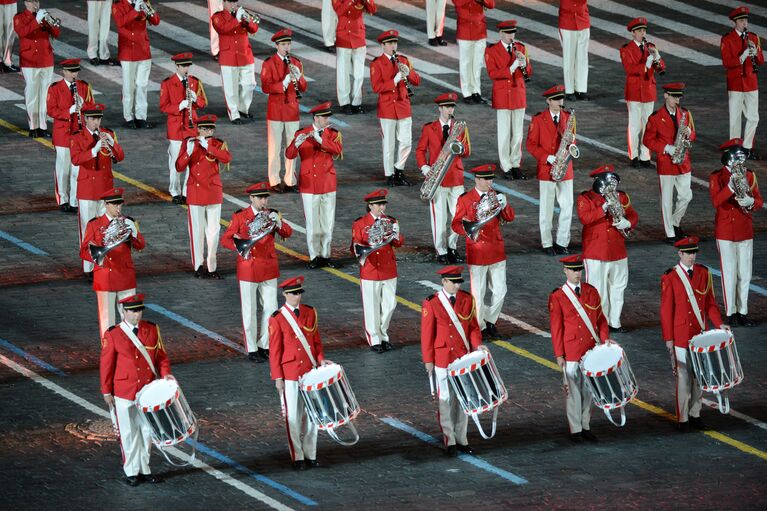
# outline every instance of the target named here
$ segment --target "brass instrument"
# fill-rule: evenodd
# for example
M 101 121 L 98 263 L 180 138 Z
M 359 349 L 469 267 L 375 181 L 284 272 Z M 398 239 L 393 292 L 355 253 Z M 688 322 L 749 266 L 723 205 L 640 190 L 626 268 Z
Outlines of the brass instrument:
M 753 198 L 753 193 L 751 187 L 748 182 L 747 173 L 747 169 L 745 165 L 747 158 L 745 151 L 738 151 L 731 155 L 727 165 L 731 168 L 732 185 L 736 200 L 741 200 L 747 198 Z M 748 212 L 747 208 L 742 208 L 744 212 Z
M 141 5 L 140 9 L 146 16 L 147 17 L 151 17 L 153 16 L 157 13 L 151 4 L 150 0 L 144 0 Z
M 420 198 L 423 200 L 432 200 L 443 180 L 454 159 L 464 151 L 464 145 L 459 139 L 466 130 L 466 125 L 465 121 L 456 121 L 451 128 L 447 139 L 443 145 L 441 150 L 435 162 L 431 165 L 431 169 L 426 176 L 420 190 Z
M 475 206 L 476 218 L 478 219 L 474 222 L 463 219 L 462 224 L 467 235 L 471 240 L 476 241 L 483 226 L 500 214 L 503 209 L 503 205 L 499 199 L 495 190 L 490 188 Z
M 247 18 L 248 23 L 249 22 L 253 22 L 259 25 L 261 20 L 260 15 L 243 7 L 239 7 L 242 8 L 245 14 L 244 18 Z
M 753 73 L 758 73 L 758 66 L 756 58 L 756 45 L 748 37 L 748 32 L 745 28 L 743 32 L 749 48 L 750 52 L 751 50 L 750 58 L 752 65 L 752 69 Z
M 186 99 L 188 101 L 187 112 L 188 116 L 187 127 L 188 129 L 193 130 L 194 128 L 193 113 L 193 108 L 192 93 L 190 85 L 190 78 L 187 74 L 184 79 L 184 83 Z
M 688 112 L 683 110 L 679 123 L 676 138 L 674 144 L 674 150 L 671 159 L 672 163 L 676 165 L 682 164 L 688 150 L 692 144 L 687 133 L 688 121 Z
M 414 93 L 411 87 L 410 83 L 408 79 L 408 75 L 410 71 L 409 67 L 400 61 L 396 52 L 393 52 L 392 55 L 394 61 L 398 67 L 399 71 L 403 76 L 403 79 L 406 87 L 408 98 L 413 97 Z
M 593 190 L 605 198 L 607 205 L 607 211 L 615 224 L 625 218 L 625 212 L 620 200 L 617 189 L 620 179 L 618 175 L 611 172 L 609 172 L 598 175 L 593 185 Z M 631 237 L 631 231 L 628 229 L 618 229 L 625 238 Z
M 314 136 L 314 134 L 329 128 L 335 129 L 335 127 L 332 123 L 328 123 L 327 127 L 322 128 L 318 128 L 306 133 L 302 133 L 297 136 L 294 142 L 296 146 L 300 145 L 309 138 Z
M 520 54 L 517 50 L 516 41 L 512 41 L 511 44 L 512 48 L 513 58 L 517 60 L 524 60 L 525 62 L 524 66 L 520 64 L 519 68 L 523 76 L 525 82 L 529 82 L 530 78 L 528 74 L 527 69 L 526 59 L 524 55 Z M 522 59 L 519 58 L 522 57 Z
M 50 26 L 55 28 L 59 28 L 61 25 L 61 19 L 55 17 L 49 13 L 50 12 L 45 11 L 45 17 L 44 15 L 43 21 L 49 25 Z
M 302 95 L 299 89 L 299 85 L 298 83 L 300 76 L 296 76 L 293 68 L 295 67 L 292 63 L 291 57 L 289 53 L 286 53 L 286 57 L 288 65 L 288 69 L 294 89 L 296 95 L 296 99 L 301 99 Z M 287 96 L 286 99 L 287 102 Z
M 102 148 L 106 149 L 109 157 L 110 157 L 113 163 L 118 162 L 114 154 L 111 146 L 108 141 L 108 134 L 98 129 L 96 131 L 102 144 Z
M 249 238 L 245 239 L 237 238 L 232 238 L 237 251 L 243 259 L 249 259 L 251 254 L 251 249 L 254 244 L 267 235 L 274 231 L 277 227 L 277 222 L 272 219 L 270 215 L 271 211 L 264 209 L 257 211 L 252 221 L 248 225 L 248 232 Z
M 652 53 L 654 58 L 653 63 L 653 67 L 655 67 L 656 71 L 659 75 L 664 75 L 666 70 L 662 68 L 660 61 L 660 56 L 658 51 L 656 45 L 650 42 L 645 38 L 642 38 L 642 43 L 648 48 L 648 52 Z
M 566 174 L 568 165 L 571 160 L 579 158 L 580 154 L 579 148 L 573 143 L 575 139 L 576 125 L 574 110 L 571 110 L 559 147 L 555 156 L 555 161 L 551 164 L 550 174 L 553 180 L 557 182 L 561 181 Z M 565 111 L 560 109 L 560 116 L 562 111 Z
M 106 255 L 116 247 L 129 240 L 132 233 L 131 227 L 127 223 L 124 217 L 120 216 L 111 220 L 109 224 L 103 231 L 103 246 L 90 245 L 89 250 L 91 257 L 98 266 L 103 266 Z
M 360 265 L 363 265 L 368 255 L 388 244 L 397 237 L 398 232 L 394 227 L 397 221 L 392 218 L 382 215 L 375 219 L 374 223 L 368 229 L 368 245 L 353 244 L 353 250 L 355 255 L 358 259 Z

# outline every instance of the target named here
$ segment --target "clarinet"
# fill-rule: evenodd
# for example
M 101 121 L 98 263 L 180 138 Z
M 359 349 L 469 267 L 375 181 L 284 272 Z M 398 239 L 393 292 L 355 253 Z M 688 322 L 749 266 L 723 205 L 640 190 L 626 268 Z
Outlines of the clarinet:
M 303 97 L 299 89 L 298 81 L 298 77 L 295 76 L 292 70 L 291 66 L 292 62 L 290 54 L 287 52 L 285 57 L 287 61 L 288 69 L 294 89 L 296 95 L 296 99 L 300 100 Z
M 188 121 L 187 125 L 188 129 L 192 130 L 194 129 L 193 112 L 193 105 L 191 100 L 191 96 L 190 81 L 188 76 L 184 78 L 184 85 L 186 94 L 186 98 L 188 102 L 187 112 L 188 114 Z
M 76 106 L 77 122 L 78 130 L 83 126 L 83 121 L 81 109 L 82 106 L 77 91 L 76 81 L 71 84 L 70 90 L 73 96 L 73 101 Z
M 525 67 L 521 67 L 519 68 L 523 76 L 525 82 L 529 82 L 530 81 L 530 77 L 529 77 L 525 64 Z M 515 60 L 517 57 L 517 53 L 516 40 L 511 42 Z
M 414 96 L 414 93 L 409 82 L 408 77 L 403 74 L 403 77 L 407 92 L 409 98 Z M 393 52 L 392 55 L 396 64 L 401 73 L 401 69 L 404 65 L 400 61 L 396 52 Z
M 752 65 L 752 70 L 754 74 L 758 73 L 758 65 L 756 59 L 756 54 L 751 54 L 750 57 Z M 750 41 L 748 37 L 748 33 L 747 29 L 744 29 L 744 34 L 747 45 L 749 47 L 753 44 L 752 41 Z

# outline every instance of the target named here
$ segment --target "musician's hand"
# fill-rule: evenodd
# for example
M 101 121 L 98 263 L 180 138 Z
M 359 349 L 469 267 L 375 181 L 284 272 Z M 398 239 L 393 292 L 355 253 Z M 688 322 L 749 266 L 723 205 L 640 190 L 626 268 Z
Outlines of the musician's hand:
M 501 193 L 497 194 L 497 198 L 501 206 L 501 208 L 505 208 L 506 207 L 508 202 L 506 196 L 503 194 L 499 194 Z
M 565 369 L 566 365 L 566 361 L 564 357 L 563 356 L 559 356 L 555 358 L 558 365 L 561 369 Z
M 313 138 L 320 144 L 322 143 L 322 135 L 320 135 L 319 131 L 314 131 L 312 134 Z
M 428 175 L 428 174 L 431 170 L 432 169 L 431 166 L 427 165 L 423 165 L 421 168 L 421 171 L 424 176 Z
M 304 133 L 300 133 L 294 140 L 294 144 L 297 149 L 306 139 L 307 137 L 308 136 Z
M 617 222 L 614 222 L 613 225 L 616 229 L 621 230 L 630 229 L 631 227 L 631 222 L 625 218 L 623 218 Z
M 188 95 L 189 93 L 189 98 L 191 102 L 196 102 L 197 98 L 197 96 L 195 92 L 191 90 L 189 90 Z
M 301 71 L 299 67 L 293 64 L 290 64 L 289 67 L 291 69 L 293 76 L 294 74 L 297 78 L 301 76 Z
M 290 84 L 291 80 L 291 76 L 288 74 L 286 74 L 282 81 L 283 89 L 284 91 Z
M 320 363 L 320 366 L 332 365 L 333 363 L 332 361 L 327 359 L 323 359 Z
M 430 363 L 424 363 L 425 369 L 428 374 L 429 374 L 430 376 L 434 369 L 434 363 Z
M 664 153 L 672 156 L 675 150 L 674 146 L 670 144 L 667 144 L 664 149 Z
M 740 63 L 743 64 L 750 55 L 750 50 L 748 47 L 747 49 L 743 51 L 739 58 Z
M 104 394 L 103 397 L 105 402 L 109 409 L 110 409 L 114 408 L 115 404 L 114 397 L 112 394 Z
M 645 67 L 648 69 L 652 67 L 654 58 L 653 59 L 652 53 L 650 56 L 649 54 L 646 60 Z
M 556 156 L 554 155 L 551 155 L 547 156 L 546 162 L 549 164 L 553 164 L 556 160 Z
M 198 139 L 202 147 L 207 150 L 208 146 L 208 140 L 203 136 L 199 136 Z
M 410 69 L 409 66 L 403 64 L 399 66 L 399 71 L 403 76 L 404 77 L 408 77 L 410 73 Z
M 273 211 L 271 211 L 268 216 L 277 226 L 279 228 L 283 227 L 282 226 L 282 222 L 280 216 L 277 212 Z
M 173 382 L 177 381 L 175 377 L 171 374 L 169 374 L 165 376 L 164 379 L 169 381 L 173 381 Z
M 131 231 L 132 236 L 135 238 L 137 237 L 138 231 L 134 221 L 128 218 L 125 218 L 125 222 L 129 227 Z
M 394 77 L 393 81 L 394 81 L 395 84 L 398 84 L 403 78 L 403 76 L 401 72 L 398 72 Z
M 179 112 L 181 112 L 185 110 L 189 107 L 189 100 L 185 99 L 179 103 L 178 108 Z
M 747 209 L 751 208 L 754 204 L 755 201 L 753 197 L 746 196 L 741 198 L 736 199 L 736 200 L 741 207 Z
M 719 327 L 719 328 L 728 332 L 731 333 L 732 331 L 730 326 L 726 324 L 721 324 Z
M 666 341 L 666 346 L 671 360 L 672 370 L 673 375 L 677 377 L 677 363 L 674 345 L 674 341 Z
M 275 380 L 275 386 L 277 391 L 281 393 L 284 392 L 285 386 L 284 380 L 281 378 L 279 378 Z
M 236 12 L 235 16 L 238 21 L 242 21 L 243 18 L 246 14 L 245 9 L 244 11 L 243 7 L 239 7 Z
M 477 350 L 480 350 L 486 353 L 489 353 L 489 348 L 484 344 L 480 344 L 479 346 L 478 344 Z
M 36 14 L 35 18 L 38 23 L 42 23 L 47 13 L 48 12 L 44 9 L 39 9 Z
M 141 7 L 143 4 L 144 3 L 143 0 L 137 0 L 134 5 L 134 8 L 137 12 L 141 12 Z
M 189 156 L 191 156 L 193 152 L 194 148 L 194 139 L 191 139 L 187 141 L 187 144 L 186 149 Z
M 515 59 L 511 65 L 509 69 L 510 74 L 513 74 L 517 68 L 521 67 L 519 61 Z
M 75 113 L 77 110 L 77 105 L 75 102 L 69 109 L 69 113 L 70 115 Z
M 690 137 L 692 134 L 692 127 L 688 125 L 685 129 L 686 135 L 688 137 Z
M 103 138 L 106 142 L 107 144 L 111 146 L 114 145 L 114 140 L 112 136 L 105 132 L 102 132 L 103 136 Z

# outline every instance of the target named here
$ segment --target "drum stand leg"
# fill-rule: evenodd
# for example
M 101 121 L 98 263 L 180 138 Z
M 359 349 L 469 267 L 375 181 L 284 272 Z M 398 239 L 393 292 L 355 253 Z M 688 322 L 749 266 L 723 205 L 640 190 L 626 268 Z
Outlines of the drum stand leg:
M 717 398 L 719 411 L 723 414 L 729 414 L 730 410 L 730 406 L 728 393 L 727 389 L 722 391 L 716 391 L 715 394 Z
M 605 409 L 604 412 L 609 421 L 614 425 L 620 427 L 624 426 L 626 422 L 626 417 L 625 408 L 623 405 L 621 408 L 620 406 L 621 419 L 619 424 L 615 422 L 613 418 L 612 417 L 611 412 L 609 409 Z
M 488 437 L 485 433 L 481 425 L 479 418 L 479 414 L 472 414 L 472 417 L 479 431 L 481 436 L 486 440 L 493 438 L 496 432 L 497 418 L 499 408 L 498 406 L 493 410 L 492 427 L 491 433 Z
M 334 440 L 338 443 L 345 446 L 352 446 L 356 444 L 359 440 L 359 435 L 353 423 L 349 420 L 348 425 L 352 432 L 353 436 L 353 441 L 349 441 L 341 440 L 335 431 L 335 428 L 327 428 L 327 432 L 331 437 Z

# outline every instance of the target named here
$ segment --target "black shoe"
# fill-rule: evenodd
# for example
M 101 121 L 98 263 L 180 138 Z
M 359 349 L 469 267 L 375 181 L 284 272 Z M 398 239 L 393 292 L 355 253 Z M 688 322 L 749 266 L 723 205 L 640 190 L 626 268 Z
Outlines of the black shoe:
M 487 322 L 486 325 L 485 332 L 486 330 L 488 336 L 492 338 L 496 338 L 500 337 L 500 334 L 495 324 Z
M 474 450 L 468 445 L 463 445 L 457 444 L 457 449 L 461 452 L 467 454 L 474 454 Z
M 583 437 L 581 432 L 577 432 L 579 433 L 573 433 L 569 435 L 570 440 L 574 443 L 579 444 L 583 442 Z
M 128 120 L 130 121 L 125 121 L 124 126 L 130 129 L 137 129 L 137 124 L 135 120 Z
M 70 206 L 69 212 L 73 214 L 77 214 L 79 209 L 77 206 Z
M 395 166 L 395 171 L 394 175 L 395 179 L 400 186 L 411 186 L 411 184 L 407 179 L 404 174 L 404 170 L 398 169 Z
M 367 112 L 363 107 L 362 105 L 352 105 L 352 113 L 355 114 L 366 114 Z
M 510 170 L 508 171 L 503 171 L 503 178 L 506 180 L 512 180 L 514 179 L 512 174 Z
M 321 466 L 317 460 L 306 459 L 305 462 L 306 468 L 318 468 Z
M 755 323 L 746 316 L 748 315 L 737 313 L 739 324 L 744 327 L 751 327 L 755 326 Z
M 437 255 L 437 262 L 442 265 L 447 265 L 452 263 L 449 259 L 449 255 L 447 254 L 443 254 L 441 255 Z
M 93 281 L 93 271 L 89 272 L 84 272 L 84 277 L 86 281 L 91 282 Z
M 307 264 L 307 268 L 310 269 L 316 269 L 321 267 L 321 263 L 320 258 L 316 257 L 315 257 L 308 263 Z
M 674 226 L 674 233 L 677 240 L 683 239 L 683 238 L 687 237 L 687 233 L 680 227 Z
M 630 166 L 634 168 L 639 168 L 640 166 L 639 158 L 637 157 L 630 160 Z
M 527 176 L 523 173 L 519 167 L 512 167 L 511 171 L 512 177 L 515 180 L 527 180 Z
M 474 96 L 472 95 L 470 96 L 463 97 L 463 102 L 467 104 L 476 104 L 476 100 Z
M 726 321 L 729 326 L 732 327 L 741 326 L 740 317 L 741 316 L 737 313 L 734 314 L 726 317 Z
M 162 479 L 158 477 L 151 474 L 139 474 L 138 476 L 142 482 L 153 484 L 161 483 Z
M 172 197 L 172 203 L 175 204 L 181 204 L 181 196 L 179 195 Z
M 676 426 L 677 431 L 681 432 L 682 433 L 688 433 L 690 430 L 690 426 L 689 422 L 678 422 Z
M 276 185 L 270 187 L 269 190 L 272 193 L 280 194 L 285 192 L 285 185 L 281 182 Z
M 544 254 L 551 256 L 553 256 L 557 255 L 557 253 L 554 247 L 552 246 L 548 247 L 543 247 L 542 251 L 543 249 Z
M 149 121 L 144 119 L 136 119 L 136 122 L 137 128 L 148 129 L 153 129 L 154 125 Z
M 672 236 L 673 237 L 665 237 L 663 241 L 668 244 L 672 244 L 673 245 L 677 240 L 677 238 Z
M 115 66 L 117 63 L 112 59 L 99 59 L 99 63 L 100 65 Z
M 138 476 L 127 476 L 125 482 L 130 486 L 135 487 L 141 484 L 141 481 Z
M 98 66 L 100 64 L 100 60 L 97 58 L 93 58 L 89 59 L 90 64 L 94 66 Z
M 206 278 L 210 279 L 219 280 L 224 280 L 224 277 L 217 272 L 218 271 L 214 271 L 212 272 L 208 272 L 206 276 Z
M 248 119 L 252 119 L 253 117 L 253 115 L 248 112 L 244 112 L 240 111 L 239 113 L 242 118 Z
M 437 37 L 437 39 L 439 46 L 446 46 L 448 45 L 447 41 L 446 41 L 441 37 Z
M 609 331 L 613 333 L 627 333 L 628 331 L 626 328 L 622 326 L 616 327 L 609 326 Z
M 180 204 L 186 204 L 187 200 L 186 196 L 182 196 L 184 195 L 180 196 Z
M 206 278 L 207 276 L 207 272 L 202 264 L 195 270 L 194 274 L 194 278 Z
M 66 213 L 70 212 L 71 208 L 69 204 L 70 203 L 64 203 L 59 206 L 60 211 Z
M 473 93 L 474 100 L 476 104 L 488 104 L 488 100 L 483 97 L 479 93 L 475 93 L 474 95 Z
M 575 92 L 576 101 L 577 100 L 586 101 L 590 101 L 590 99 L 591 99 L 589 94 L 585 92 Z
M 304 471 L 305 469 L 305 465 L 304 460 L 297 460 L 292 463 L 292 468 L 297 471 Z
M 593 442 L 593 443 L 598 442 L 598 440 L 596 436 L 589 430 L 582 430 L 581 434 L 582 438 L 586 440 L 586 441 Z
M 285 193 L 298 193 L 298 191 L 299 191 L 297 186 L 293 186 L 285 185 L 284 188 Z
M 353 111 L 352 105 L 348 104 L 341 106 L 341 113 L 345 114 L 346 115 L 353 115 L 354 113 L 354 109 Z
M 748 150 L 748 159 L 751 160 L 756 160 L 754 161 L 760 160 L 760 157 L 758 153 L 752 149 L 750 150 Z
M 322 258 L 323 262 L 323 266 L 335 269 L 339 267 L 339 265 L 330 259 L 328 258 Z
M 655 166 L 651 160 L 641 160 L 640 159 L 639 164 L 641 168 L 653 169 L 656 167 Z
M 236 118 L 231 120 L 231 123 L 235 125 L 243 125 L 244 123 L 244 121 L 240 118 Z
M 388 341 L 382 341 L 381 346 L 383 347 L 384 351 L 390 351 L 395 349 L 393 345 Z
M 334 46 L 325 46 L 325 50 L 331 53 L 335 54 L 336 52 L 336 47 Z
M 385 352 L 385 348 L 380 344 L 378 345 L 371 345 L 370 349 L 372 351 L 380 354 Z
M 258 363 L 262 363 L 265 361 L 259 356 L 258 352 L 249 352 L 247 356 L 248 360 L 253 361 Z
M 437 46 L 439 46 L 439 42 L 437 38 L 436 37 L 434 38 L 428 39 L 428 45 L 436 47 Z
M 553 247 L 557 255 L 566 255 L 570 253 L 569 249 L 567 247 L 561 246 L 557 244 L 554 244 Z
M 398 183 L 394 175 L 390 175 L 392 176 L 388 176 L 387 179 L 386 183 L 388 187 L 391 187 L 398 186 Z
M 464 263 L 464 258 L 458 253 L 456 249 L 448 249 L 448 255 L 450 259 L 452 264 L 460 263 Z
M 212 59 L 217 62 L 219 61 L 219 56 L 218 54 L 216 55 L 212 55 Z
M 51 134 L 47 129 L 38 129 L 37 132 L 37 136 L 40 137 L 51 138 L 52 135 Z
M 20 68 L 12 64 L 11 65 L 7 65 L 3 63 L 2 66 L 2 72 L 5 73 L 15 73 L 20 72 Z
M 28 133 L 28 137 L 33 138 L 37 138 L 38 136 L 38 130 L 36 129 L 30 129 Z
M 450 457 L 457 457 L 457 446 L 455 445 L 451 445 L 446 447 L 446 455 Z
M 256 353 L 259 358 L 263 361 L 265 361 L 269 360 L 269 349 L 257 348 L 257 352 Z
M 575 94 L 565 94 L 565 100 L 568 101 L 574 101 L 576 98 Z
M 689 420 L 689 424 L 691 428 L 694 428 L 700 430 L 705 430 L 709 429 L 707 426 L 700 417 L 690 417 Z

